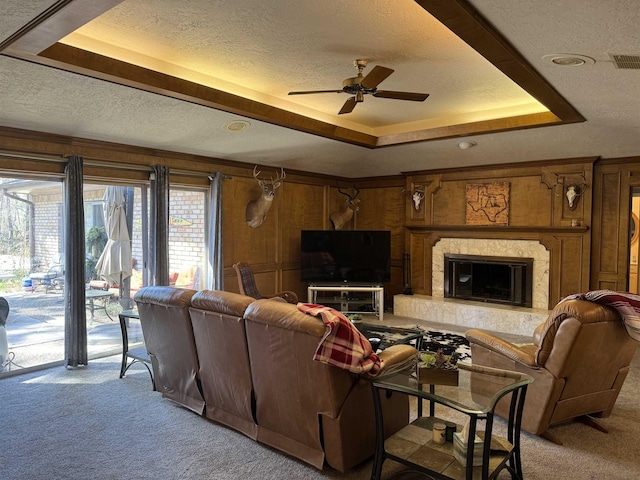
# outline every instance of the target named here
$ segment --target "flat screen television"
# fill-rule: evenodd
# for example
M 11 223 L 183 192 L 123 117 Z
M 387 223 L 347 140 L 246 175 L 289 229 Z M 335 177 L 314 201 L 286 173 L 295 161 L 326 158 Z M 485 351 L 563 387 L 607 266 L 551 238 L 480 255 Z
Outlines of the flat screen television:
M 301 281 L 312 283 L 350 283 L 377 284 L 390 281 L 391 273 L 391 238 L 390 231 L 362 231 L 302 230 L 301 235 Z

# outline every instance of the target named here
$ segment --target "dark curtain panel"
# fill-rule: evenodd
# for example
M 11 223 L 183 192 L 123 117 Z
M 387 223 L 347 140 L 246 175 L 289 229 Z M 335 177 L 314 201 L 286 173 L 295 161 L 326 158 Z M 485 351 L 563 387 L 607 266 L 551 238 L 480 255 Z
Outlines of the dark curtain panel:
M 83 157 L 70 156 L 65 170 L 65 177 L 63 193 L 64 215 L 64 230 L 65 284 L 64 288 L 65 302 L 65 365 L 70 368 L 88 364 L 85 298 L 85 249 L 83 199 Z
M 150 245 L 152 280 L 154 285 L 169 285 L 169 256 L 168 251 L 169 229 L 169 169 L 165 166 L 157 165 L 153 167 L 153 173 L 151 179 L 151 222 Z
M 222 185 L 223 177 L 222 173 L 218 172 L 210 178 L 210 184 L 208 210 L 207 246 L 208 254 L 208 271 L 206 288 L 216 290 L 224 290 L 223 261 L 222 217 Z

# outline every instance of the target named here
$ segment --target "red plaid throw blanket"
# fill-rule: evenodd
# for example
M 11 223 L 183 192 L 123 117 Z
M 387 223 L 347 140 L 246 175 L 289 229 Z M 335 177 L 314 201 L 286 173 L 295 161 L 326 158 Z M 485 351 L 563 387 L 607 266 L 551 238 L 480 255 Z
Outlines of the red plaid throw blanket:
M 640 296 L 625 292 L 617 292 L 609 290 L 595 290 L 583 293 L 570 295 L 561 301 L 572 299 L 578 299 L 587 300 L 614 308 L 621 316 L 628 334 L 636 341 L 640 341 Z
M 373 351 L 370 343 L 343 314 L 333 309 L 321 305 L 298 303 L 297 307 L 301 312 L 315 316 L 320 315 L 326 328 L 325 333 L 319 343 L 315 353 L 313 359 L 358 374 L 365 374 L 370 377 L 377 376 L 383 365 L 383 360 Z

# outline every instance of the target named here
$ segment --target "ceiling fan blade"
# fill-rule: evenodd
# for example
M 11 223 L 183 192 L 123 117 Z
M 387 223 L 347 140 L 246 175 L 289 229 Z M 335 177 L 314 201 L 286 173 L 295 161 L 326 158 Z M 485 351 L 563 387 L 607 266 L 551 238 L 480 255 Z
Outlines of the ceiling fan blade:
M 390 91 L 386 91 L 377 91 L 372 95 L 375 97 L 394 99 L 403 100 L 416 101 L 420 102 L 426 100 L 429 96 L 429 94 L 417 93 L 404 92 Z
M 338 90 L 325 90 L 305 91 L 297 91 L 289 92 L 288 95 L 300 95 L 309 94 L 330 93 L 343 93 L 342 89 Z
M 370 88 L 374 88 L 394 72 L 394 70 L 386 67 L 380 66 L 375 66 L 371 72 L 365 76 L 361 82 L 362 87 L 370 89 Z
M 340 116 L 340 114 L 344 114 L 352 112 L 356 105 L 357 104 L 356 97 L 350 97 L 345 103 L 341 109 L 338 113 Z

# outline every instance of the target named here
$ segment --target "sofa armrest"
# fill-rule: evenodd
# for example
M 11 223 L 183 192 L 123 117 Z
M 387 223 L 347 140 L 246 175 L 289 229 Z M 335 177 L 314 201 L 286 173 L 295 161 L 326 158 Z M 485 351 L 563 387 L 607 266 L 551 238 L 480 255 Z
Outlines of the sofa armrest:
M 404 344 L 400 345 L 394 345 L 387 348 L 379 354 L 380 359 L 383 360 L 383 366 L 379 373 L 375 376 L 385 375 L 402 370 L 412 365 L 417 356 L 418 352 L 415 348 L 409 345 Z
M 465 336 L 470 343 L 479 345 L 491 351 L 495 352 L 513 360 L 530 368 L 540 368 L 537 364 L 533 353 L 529 351 L 482 330 L 475 329 L 471 329 L 465 332 Z
M 546 323 L 542 323 L 538 325 L 534 331 L 533 336 L 533 344 L 539 347 L 541 343 L 544 330 Z

